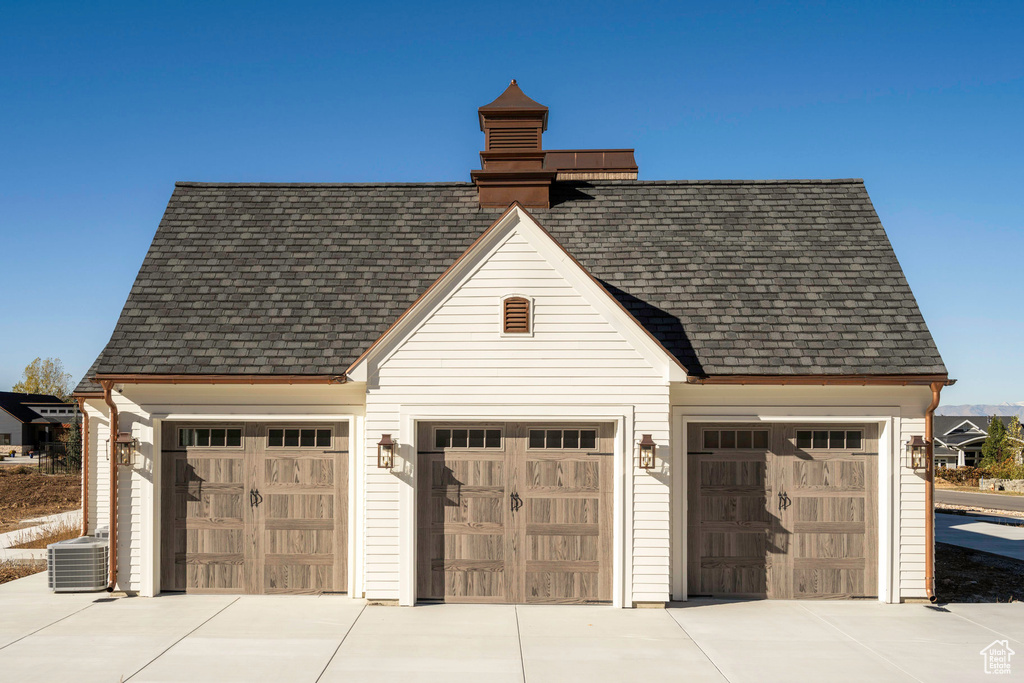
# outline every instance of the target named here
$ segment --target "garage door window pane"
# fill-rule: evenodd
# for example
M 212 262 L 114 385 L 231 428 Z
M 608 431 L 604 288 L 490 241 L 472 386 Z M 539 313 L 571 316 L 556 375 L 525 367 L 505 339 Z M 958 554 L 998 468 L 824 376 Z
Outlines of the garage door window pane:
M 469 432 L 469 448 L 483 448 L 484 444 L 484 430 L 480 429 L 471 429 Z
M 195 432 L 195 446 L 201 446 L 208 447 L 210 443 L 210 429 L 197 429 Z
M 268 446 L 273 447 L 279 447 L 283 446 L 284 433 L 284 429 L 270 429 L 268 432 Z
M 829 439 L 829 448 L 836 449 L 842 449 L 846 448 L 845 431 L 831 431 Z
M 300 432 L 300 447 L 313 447 L 315 444 L 315 430 L 311 429 L 302 429 Z
M 318 429 L 316 432 L 316 447 L 330 447 L 331 443 L 331 430 L 327 429 Z
M 720 434 L 720 447 L 724 449 L 734 449 L 736 446 L 735 431 L 722 431 Z
M 544 448 L 545 442 L 545 430 L 529 430 L 529 448 Z
M 298 447 L 299 443 L 299 429 L 285 429 L 285 436 L 284 443 L 285 447 Z
M 551 449 L 557 449 L 562 447 L 562 430 L 547 430 L 546 444 L 546 448 Z
M 592 449 L 596 447 L 596 430 L 582 430 L 580 433 L 580 448 L 585 449 Z
M 752 446 L 752 434 L 750 431 L 742 430 L 737 432 L 736 443 L 736 447 L 742 449 L 750 449 Z
M 570 448 L 574 449 L 579 448 L 580 434 L 579 430 L 563 430 L 563 448 Z
M 862 446 L 862 433 L 859 431 L 846 431 L 846 449 L 860 449 Z
M 468 445 L 468 430 L 464 429 L 456 429 L 452 431 L 452 448 L 466 448 Z
M 754 431 L 752 438 L 752 448 L 757 449 L 768 449 L 768 432 L 763 430 L 759 431 Z
M 501 448 L 501 430 L 486 430 L 486 448 Z
M 225 446 L 226 436 L 225 429 L 211 429 L 210 444 L 213 447 L 221 447 Z
M 193 430 L 189 429 L 179 429 L 178 434 L 179 435 L 178 442 L 178 446 L 185 447 L 193 445 Z
M 447 429 L 437 429 L 435 432 L 435 448 L 442 449 L 449 447 L 451 443 L 451 430 Z
M 241 444 L 241 429 L 227 429 L 226 445 L 229 447 L 239 447 Z
M 797 431 L 797 447 L 806 449 L 812 447 L 812 431 Z
M 713 449 L 719 447 L 719 432 L 716 430 L 706 430 L 704 433 L 703 447 L 706 449 Z
M 820 449 L 826 449 L 828 446 L 828 431 L 813 431 L 813 448 Z

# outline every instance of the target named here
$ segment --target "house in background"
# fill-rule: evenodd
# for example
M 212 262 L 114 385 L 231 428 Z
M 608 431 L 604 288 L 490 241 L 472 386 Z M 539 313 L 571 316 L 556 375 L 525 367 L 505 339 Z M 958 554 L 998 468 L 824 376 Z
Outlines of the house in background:
M 981 450 L 986 438 L 991 419 L 999 419 L 1006 427 L 1011 422 L 1012 416 L 996 416 L 995 417 L 935 415 L 935 445 L 934 458 L 936 467 L 948 467 L 979 466 L 982 456 Z
M 342 184 L 178 182 L 110 340 L 75 391 L 87 416 L 84 514 L 90 530 L 110 524 L 110 588 L 133 592 L 266 593 L 338 592 L 384 604 L 430 602 L 656 605 L 700 595 L 728 597 L 921 599 L 933 594 L 931 470 L 910 456 L 906 443 L 931 437 L 932 416 L 948 374 L 861 180 L 639 181 L 633 150 L 544 150 L 548 111 L 513 84 L 477 115 L 486 146 L 470 182 Z
M 48 444 L 55 442 L 66 424 L 74 420 L 77 413 L 77 406 L 73 403 L 67 403 L 53 395 L 0 392 L 0 454 L 19 454 L 42 451 Z

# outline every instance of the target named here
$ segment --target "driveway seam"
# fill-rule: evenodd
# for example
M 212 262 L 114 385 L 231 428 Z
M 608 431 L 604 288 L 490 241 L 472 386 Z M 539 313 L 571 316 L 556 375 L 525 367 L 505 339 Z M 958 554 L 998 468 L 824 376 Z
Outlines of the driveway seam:
M 0 651 L 35 634 L 85 610 L 95 605 L 95 603 L 90 603 L 84 607 L 39 628 L 0 647 Z
M 668 617 L 698 649 L 715 668 L 725 681 L 729 681 L 731 683 L 731 679 L 722 671 L 718 665 L 702 647 L 696 639 L 688 633 L 681 623 L 666 609 L 665 611 Z
M 125 683 L 133 678 L 183 640 L 192 634 L 211 620 L 220 614 L 239 600 L 241 596 L 238 596 L 233 600 L 195 627 L 179 638 L 149 661 L 126 678 L 122 679 L 121 683 Z
M 344 642 L 364 612 L 368 604 L 364 603 L 360 611 L 347 630 L 317 678 L 315 683 L 318 683 L 336 656 Z
M 804 605 L 797 602 L 796 604 L 802 609 L 817 619 L 840 633 L 861 647 L 905 674 L 912 679 L 921 683 L 927 683 L 911 673 L 884 655 L 868 645 L 862 642 L 836 625 L 810 610 Z
M 518 605 L 513 605 L 516 619 L 517 633 L 517 639 L 518 641 L 520 654 L 522 675 L 524 683 L 526 683 L 525 658 L 523 650 L 520 626 L 518 615 Z
M 947 612 L 961 619 L 993 633 L 999 636 L 1019 643 L 1024 642 L 1019 639 L 996 630 L 990 627 L 975 621 L 954 611 L 947 609 Z

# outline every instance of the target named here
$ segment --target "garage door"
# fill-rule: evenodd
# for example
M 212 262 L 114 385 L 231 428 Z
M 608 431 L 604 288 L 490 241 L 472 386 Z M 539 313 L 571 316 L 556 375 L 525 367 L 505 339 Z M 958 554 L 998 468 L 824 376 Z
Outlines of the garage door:
M 834 598 L 875 596 L 877 592 L 877 427 L 872 425 L 821 425 L 707 424 L 688 427 L 688 591 L 690 595 L 785 598 Z
M 418 595 L 419 599 L 485 603 L 585 603 L 611 601 L 612 442 L 610 425 L 452 424 L 421 424 L 418 436 Z
M 205 424 L 165 423 L 163 431 L 162 468 L 162 590 L 169 591 L 252 594 L 342 592 L 346 590 L 348 436 L 346 423 L 283 425 L 255 423 Z

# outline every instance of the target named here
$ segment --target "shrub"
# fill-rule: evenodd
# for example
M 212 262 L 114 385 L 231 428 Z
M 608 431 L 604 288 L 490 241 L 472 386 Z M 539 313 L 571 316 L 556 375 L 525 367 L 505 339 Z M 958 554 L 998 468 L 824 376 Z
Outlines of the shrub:
M 1024 479 L 1024 464 L 1020 464 L 1009 458 L 994 464 L 988 468 L 990 477 L 1002 479 Z
M 968 466 L 954 468 L 937 468 L 935 472 L 936 477 L 955 485 L 968 486 L 978 486 L 979 482 L 979 478 L 993 476 L 988 469 Z

